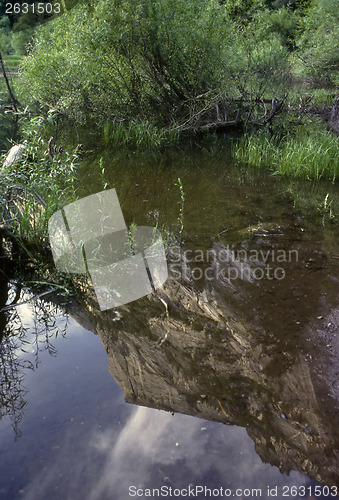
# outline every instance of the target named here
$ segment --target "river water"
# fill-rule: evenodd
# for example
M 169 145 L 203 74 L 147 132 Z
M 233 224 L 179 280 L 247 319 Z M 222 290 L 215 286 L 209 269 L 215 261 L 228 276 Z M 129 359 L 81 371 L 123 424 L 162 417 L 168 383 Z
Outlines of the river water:
M 105 168 L 105 181 L 116 190 L 127 225 L 158 226 L 165 240 L 169 278 L 162 290 L 115 309 L 100 312 L 92 287 L 85 288 L 69 302 L 60 293 L 38 297 L 27 282 L 19 290 L 16 282 L 2 278 L 1 308 L 15 301 L 22 305 L 0 312 L 2 335 L 1 352 L 0 499 L 112 499 L 177 497 L 206 498 L 312 498 L 335 498 L 339 486 L 338 423 L 339 373 L 338 355 L 339 293 L 338 223 L 323 200 L 332 200 L 332 210 L 339 206 L 338 185 L 292 181 L 234 164 L 229 153 L 231 140 L 214 144 L 187 147 L 163 154 L 140 154 L 99 148 L 85 154 L 77 186 L 80 198 L 104 189 L 98 158 Z

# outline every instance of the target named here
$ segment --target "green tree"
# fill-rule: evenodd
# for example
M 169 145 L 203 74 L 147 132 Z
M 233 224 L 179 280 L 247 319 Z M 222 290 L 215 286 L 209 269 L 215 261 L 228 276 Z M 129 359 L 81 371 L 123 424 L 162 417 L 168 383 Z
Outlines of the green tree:
M 288 69 L 288 53 L 281 41 L 282 37 L 273 29 L 261 34 L 252 23 L 246 25 L 237 22 L 228 14 L 227 9 L 216 0 L 100 0 L 94 5 L 79 5 L 39 29 L 33 40 L 29 57 L 23 62 L 22 91 L 29 89 L 26 95 L 27 99 L 35 99 L 78 120 L 84 120 L 89 117 L 100 123 L 109 120 L 133 120 L 141 118 L 160 126 L 186 122 L 205 113 L 221 100 L 231 100 L 236 97 L 253 97 L 267 89 L 274 88 Z
M 265 8 L 265 0 L 222 0 L 221 3 L 225 5 L 225 9 L 231 18 L 243 24 L 248 24 L 252 19 L 255 14 Z
M 282 7 L 277 10 L 273 10 L 265 9 L 256 13 L 253 17 L 251 28 L 255 31 L 257 36 L 264 40 L 268 38 L 273 34 L 277 34 L 280 38 L 282 45 L 292 52 L 296 47 L 296 43 L 299 33 L 301 18 L 299 12 L 286 7 Z
M 3 53 L 8 53 L 10 52 L 12 47 L 11 44 L 11 37 L 12 35 L 10 27 L 10 23 L 9 18 L 5 15 L 3 15 L 0 19 L 0 51 Z
M 298 41 L 298 50 L 296 54 L 295 65 L 297 69 L 301 74 L 312 77 L 318 80 L 328 80 L 334 83 L 339 83 L 339 14 L 337 0 L 316 0 L 308 10 L 306 16 L 303 18 L 301 35 Z

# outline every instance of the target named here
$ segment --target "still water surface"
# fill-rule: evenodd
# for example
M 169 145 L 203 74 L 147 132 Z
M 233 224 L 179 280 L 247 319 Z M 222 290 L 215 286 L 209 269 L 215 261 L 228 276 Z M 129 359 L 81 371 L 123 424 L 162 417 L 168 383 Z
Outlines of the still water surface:
M 310 487 L 320 484 L 324 498 L 329 498 L 327 488 L 339 486 L 338 424 L 339 371 L 338 322 L 339 271 L 338 224 L 318 208 L 328 192 L 334 204 L 339 202 L 338 187 L 328 183 L 317 187 L 235 167 L 229 159 L 227 144 L 207 150 L 189 150 L 153 157 L 107 151 L 102 153 L 106 179 L 117 192 L 127 224 L 158 225 L 167 239 L 170 278 L 162 291 L 113 311 L 100 312 L 92 290 L 86 290 L 67 306 L 58 306 L 45 295 L 1 314 L 2 337 L 2 418 L 0 422 L 0 499 L 124 499 L 149 497 L 149 489 L 164 487 L 163 491 L 184 498 L 181 488 L 206 487 L 221 498 L 220 489 L 241 498 L 260 498 L 304 498 L 311 495 Z M 84 161 L 78 188 L 80 197 L 102 190 L 97 151 Z M 2 305 L 9 304 L 15 295 L 14 284 L 3 281 Z M 32 296 L 26 286 L 19 300 L 25 302 Z M 177 178 L 181 177 L 185 198 L 181 198 Z M 196 497 L 213 498 L 208 489 Z

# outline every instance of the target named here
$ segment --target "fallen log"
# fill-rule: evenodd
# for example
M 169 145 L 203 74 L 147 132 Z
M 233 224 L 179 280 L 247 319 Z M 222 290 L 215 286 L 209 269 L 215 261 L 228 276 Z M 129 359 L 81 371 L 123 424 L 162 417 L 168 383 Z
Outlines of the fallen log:
M 204 125 L 197 129 L 197 132 L 216 133 L 223 133 L 231 131 L 242 131 L 244 128 L 244 122 L 241 120 L 232 120 L 234 121 L 219 122 L 215 122 Z

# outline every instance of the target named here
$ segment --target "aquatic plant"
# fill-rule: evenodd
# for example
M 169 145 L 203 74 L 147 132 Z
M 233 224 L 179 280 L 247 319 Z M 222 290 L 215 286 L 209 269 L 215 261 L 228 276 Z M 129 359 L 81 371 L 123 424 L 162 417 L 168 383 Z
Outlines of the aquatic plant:
M 160 128 L 145 120 L 136 120 L 138 121 L 122 122 L 106 122 L 102 129 L 104 145 L 112 144 L 142 148 L 159 148 L 165 146 L 176 144 L 178 140 L 179 136 L 178 130 L 174 128 Z
M 327 193 L 322 203 L 319 204 L 317 208 L 320 213 L 323 217 L 323 224 L 325 220 L 326 215 L 332 222 L 336 217 L 333 207 L 333 199 L 329 199 L 329 193 Z
M 181 235 L 183 231 L 184 227 L 184 208 L 185 198 L 185 194 L 181 179 L 178 177 L 177 181 L 179 181 L 174 185 L 179 187 L 181 201 L 177 203 L 181 204 L 180 205 L 178 218 L 178 222 L 180 226 L 179 233 Z
M 257 167 L 271 169 L 273 173 L 312 180 L 326 179 L 335 182 L 339 177 L 338 140 L 333 134 L 320 127 L 300 127 L 295 131 L 287 134 L 282 137 L 275 135 L 271 137 L 264 130 L 253 134 L 247 134 L 237 142 L 233 149 L 234 157 L 239 161 Z
M 100 169 L 99 173 L 102 184 L 103 190 L 106 190 L 109 186 L 109 184 L 106 179 L 105 174 L 105 168 L 103 165 L 103 157 L 100 157 L 99 162 L 99 169 Z

